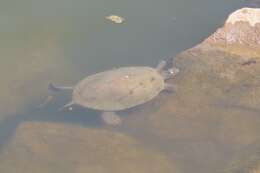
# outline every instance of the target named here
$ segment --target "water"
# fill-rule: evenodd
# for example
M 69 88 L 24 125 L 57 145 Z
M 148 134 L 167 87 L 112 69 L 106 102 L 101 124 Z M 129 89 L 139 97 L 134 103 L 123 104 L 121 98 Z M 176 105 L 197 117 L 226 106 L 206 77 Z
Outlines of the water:
M 56 112 L 58 108 L 69 101 L 69 93 L 55 95 L 53 103 L 45 109 L 37 110 L 36 108 L 44 99 L 48 95 L 47 86 L 50 81 L 61 84 L 72 85 L 87 75 L 115 67 L 135 65 L 146 65 L 155 66 L 161 59 L 173 57 L 180 52 L 197 44 L 221 26 L 228 14 L 244 4 L 243 0 L 221 0 L 217 1 L 201 0 L 184 0 L 180 1 L 174 0 L 134 0 L 128 1 L 106 0 L 52 0 L 1 1 L 0 9 L 0 51 L 1 58 L 0 71 L 0 78 L 1 82 L 0 93 L 1 112 L 0 119 L 0 132 L 1 144 L 7 142 L 19 122 L 30 120 L 53 122 L 66 122 L 80 124 L 91 127 L 100 127 L 100 120 L 94 111 L 77 109 L 73 112 Z M 118 15 L 127 19 L 121 24 L 114 24 L 104 18 L 112 14 Z M 159 147 L 165 148 L 169 147 L 166 143 L 162 144 L 158 143 Z M 211 142 L 210 147 L 217 148 L 217 144 Z M 132 133 L 128 126 L 125 133 Z

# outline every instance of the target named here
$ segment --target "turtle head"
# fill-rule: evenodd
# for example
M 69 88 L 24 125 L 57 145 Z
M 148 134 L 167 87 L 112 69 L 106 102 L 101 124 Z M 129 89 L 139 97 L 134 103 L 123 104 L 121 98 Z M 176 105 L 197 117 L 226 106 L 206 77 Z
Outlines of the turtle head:
M 173 67 L 174 68 L 171 68 L 162 72 L 161 74 L 165 80 L 172 78 L 180 72 L 181 71 L 177 68 Z

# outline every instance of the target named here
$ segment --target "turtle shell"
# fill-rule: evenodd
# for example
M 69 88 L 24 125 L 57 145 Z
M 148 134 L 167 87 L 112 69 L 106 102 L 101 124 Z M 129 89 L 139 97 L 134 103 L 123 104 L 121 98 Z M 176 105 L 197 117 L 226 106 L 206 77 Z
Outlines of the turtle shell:
M 75 88 L 73 92 L 73 102 L 84 107 L 90 108 L 98 110 L 109 111 L 117 111 L 122 110 L 133 107 L 146 102 L 152 99 L 160 93 L 164 88 L 164 80 L 162 76 L 153 68 L 149 67 L 124 67 L 116 69 L 102 72 L 87 77 L 78 83 Z

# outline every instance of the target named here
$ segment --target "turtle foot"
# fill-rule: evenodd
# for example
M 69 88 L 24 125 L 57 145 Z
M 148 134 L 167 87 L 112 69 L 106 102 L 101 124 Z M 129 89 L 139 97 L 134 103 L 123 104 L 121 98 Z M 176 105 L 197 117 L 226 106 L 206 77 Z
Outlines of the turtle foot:
M 117 126 L 121 124 L 122 122 L 121 118 L 114 112 L 103 112 L 101 116 L 102 116 L 103 121 L 107 124 L 113 126 Z

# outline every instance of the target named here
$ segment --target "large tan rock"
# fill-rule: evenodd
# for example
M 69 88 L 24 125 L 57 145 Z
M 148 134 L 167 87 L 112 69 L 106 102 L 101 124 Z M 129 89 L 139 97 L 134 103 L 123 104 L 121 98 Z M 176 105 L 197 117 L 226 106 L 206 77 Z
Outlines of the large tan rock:
M 258 77 L 260 74 L 260 65 L 258 62 L 248 65 L 244 65 L 249 59 L 215 49 L 208 50 L 196 48 L 184 52 L 176 57 L 176 67 L 180 68 L 180 72 L 172 82 L 178 86 L 176 93 L 165 93 L 153 101 L 141 107 L 126 117 L 128 126 L 142 129 L 143 130 L 136 130 L 137 132 L 143 131 L 151 135 L 163 137 L 168 140 L 174 140 L 178 139 L 187 140 L 219 140 L 223 143 L 231 143 L 238 146 L 250 143 L 260 137 L 257 134 L 260 129 L 258 125 L 260 122 L 258 115 L 260 111 L 259 107 L 260 103 L 260 90 Z
M 260 81 L 258 77 L 260 74 L 260 64 L 258 58 L 260 54 L 257 54 L 258 57 L 250 57 L 242 56 L 208 45 L 202 45 L 185 51 L 177 56 L 175 60 L 175 66 L 180 69 L 179 73 L 171 82 L 177 85 L 178 89 L 173 93 L 162 93 L 159 97 L 148 103 L 135 109 L 125 116 L 125 128 L 145 142 L 160 148 L 181 164 L 186 173 L 194 170 L 198 170 L 202 172 L 222 171 L 228 158 L 234 153 L 238 151 L 242 148 L 260 139 L 259 130 L 260 132 L 260 107 Z M 173 152 L 171 148 L 175 148 Z
M 3 151 L 0 157 L 0 168 L 1 172 L 16 173 L 55 173 L 59 172 L 68 173 L 144 173 L 173 173 L 177 172 L 174 167 L 174 164 L 163 155 L 149 149 L 145 149 L 139 145 L 137 141 L 132 138 L 120 133 L 103 130 L 80 127 L 72 125 L 55 123 L 47 123 L 27 122 L 21 124 L 17 129 L 15 134 L 10 143 Z
M 235 53 L 239 55 L 248 56 L 256 56 L 260 53 L 259 49 L 260 45 L 260 8 L 243 8 L 237 10 L 229 15 L 223 27 L 220 28 L 209 37 L 199 46 L 208 45 L 214 46 L 215 48 L 219 47 L 229 52 Z

